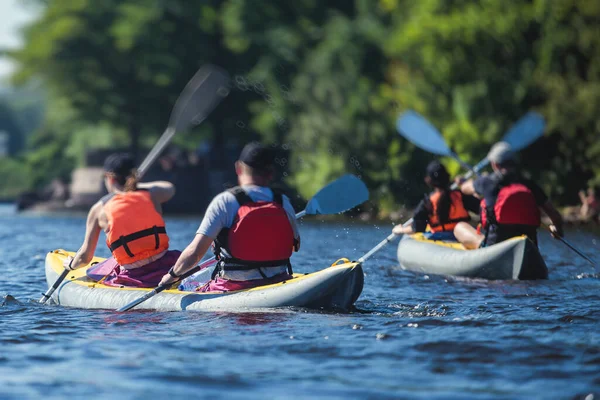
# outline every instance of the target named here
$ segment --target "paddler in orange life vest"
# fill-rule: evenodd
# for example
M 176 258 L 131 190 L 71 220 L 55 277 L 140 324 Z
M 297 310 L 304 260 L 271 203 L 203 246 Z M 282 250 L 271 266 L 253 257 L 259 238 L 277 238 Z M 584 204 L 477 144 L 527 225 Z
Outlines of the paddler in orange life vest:
M 113 256 L 88 270 L 88 276 L 102 278 L 102 283 L 112 286 L 155 287 L 163 276 L 175 262 L 180 254 L 180 251 L 169 251 L 169 240 L 162 215 L 161 205 L 173 197 L 176 188 L 170 182 L 162 181 L 143 183 L 137 183 L 134 159 L 130 154 L 112 154 L 106 160 L 104 166 L 104 179 L 108 193 L 90 209 L 87 219 L 84 242 L 74 258 L 69 258 L 65 263 L 65 268 L 72 270 L 85 267 L 93 258 L 101 230 L 105 231 L 107 244 Z
M 467 248 L 472 249 L 492 245 L 516 236 L 526 235 L 537 245 L 537 230 L 541 223 L 541 217 L 540 210 L 545 212 L 552 221 L 550 229 L 555 238 L 564 234 L 562 228 L 563 222 L 562 217 L 539 186 L 533 182 L 521 176 L 517 170 L 513 152 L 509 144 L 505 142 L 499 142 L 494 145 L 487 156 L 495 173 L 465 182 L 461 186 L 462 193 L 472 194 L 481 199 L 481 226 L 478 230 L 465 223 L 458 224 L 454 231 L 456 238 Z
M 221 193 L 214 198 L 210 204 L 192 242 L 186 248 L 172 269 L 161 280 L 160 285 L 171 283 L 195 266 L 208 250 L 214 241 L 216 254 L 218 261 L 212 280 L 196 290 L 203 292 L 238 290 L 280 282 L 292 278 L 290 259 L 293 252 L 299 250 L 300 238 L 296 224 L 294 209 L 285 195 L 273 190 L 269 186 L 274 174 L 274 151 L 256 142 L 252 142 L 244 147 L 239 158 L 235 165 L 239 186 Z
M 411 234 L 417 232 L 425 232 L 428 225 L 433 238 L 447 239 L 454 240 L 452 233 L 458 222 L 470 220 L 469 211 L 476 213 L 479 211 L 479 202 L 475 197 L 462 194 L 459 190 L 452 190 L 449 188 L 450 182 L 450 177 L 445 167 L 438 161 L 433 161 L 427 166 L 425 182 L 435 190 L 424 198 L 418 205 L 413 215 L 413 223 L 405 227 L 401 225 L 396 225 L 393 229 L 393 233 L 398 234 Z

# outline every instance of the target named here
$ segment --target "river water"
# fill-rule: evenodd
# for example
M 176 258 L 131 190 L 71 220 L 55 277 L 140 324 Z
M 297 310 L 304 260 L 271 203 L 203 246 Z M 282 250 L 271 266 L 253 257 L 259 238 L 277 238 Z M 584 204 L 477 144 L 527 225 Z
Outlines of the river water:
M 366 286 L 357 304 L 359 312 L 345 314 L 300 310 L 285 310 L 256 313 L 128 312 L 92 311 L 37 304 L 40 294 L 47 289 L 44 274 L 44 256 L 55 248 L 77 249 L 83 236 L 85 219 L 82 215 L 44 217 L 16 215 L 11 206 L 0 206 L 0 302 L 0 399 L 89 397 L 131 399 L 194 397 L 273 399 L 297 398 L 518 399 L 600 399 L 600 274 L 562 245 L 541 232 L 541 247 L 549 266 L 550 280 L 534 282 L 466 280 L 416 274 L 399 269 L 393 243 L 364 265 Z M 328 223 L 313 217 L 301 222 L 302 251 L 293 257 L 295 271 L 308 272 L 323 268 L 340 257 L 356 259 L 386 236 L 392 225 L 378 226 L 356 222 Z M 195 217 L 167 220 L 173 248 L 183 248 L 191 239 L 200 220 Z M 567 237 L 599 262 L 600 231 L 570 230 Z M 107 256 L 107 250 L 100 245 L 97 255 Z

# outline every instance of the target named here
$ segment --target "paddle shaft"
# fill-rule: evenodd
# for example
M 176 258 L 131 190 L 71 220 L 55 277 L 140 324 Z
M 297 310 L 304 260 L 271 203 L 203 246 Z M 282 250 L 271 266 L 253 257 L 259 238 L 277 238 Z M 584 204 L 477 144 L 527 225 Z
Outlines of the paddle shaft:
M 573 251 L 590 263 L 590 264 L 596 268 L 598 268 L 598 265 L 590 258 L 582 252 L 579 250 L 565 239 L 564 238 L 559 236 L 558 239 L 562 242 Z
M 59 286 L 64 280 L 71 270 L 65 269 L 61 274 L 59 277 L 52 286 L 52 287 L 48 289 L 45 293 L 44 292 L 41 299 L 40 297 L 39 303 L 40 303 L 44 304 L 47 300 L 51 298 L 52 295 Z

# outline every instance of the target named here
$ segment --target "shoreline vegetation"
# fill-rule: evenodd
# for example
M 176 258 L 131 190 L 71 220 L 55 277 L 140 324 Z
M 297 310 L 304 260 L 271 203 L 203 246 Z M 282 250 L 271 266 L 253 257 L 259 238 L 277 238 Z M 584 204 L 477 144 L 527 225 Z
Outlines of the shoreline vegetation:
M 285 2 L 225 0 L 201 5 L 183 0 L 142 4 L 134 0 L 77 1 L 31 0 L 42 4 L 38 18 L 23 30 L 23 46 L 6 54 L 19 65 L 10 82 L 13 87 L 0 89 L 0 129 L 7 144 L 0 158 L 0 197 L 13 198 L 23 192 L 34 192 L 56 180 L 69 184 L 74 170 L 99 166 L 97 159 L 91 164 L 87 153 L 114 148 L 127 149 L 138 155 L 155 144 L 184 85 L 199 67 L 209 62 L 227 69 L 232 78 L 230 94 L 199 127 L 176 134 L 163 163 L 200 163 L 211 178 L 200 177 L 188 186 L 195 190 L 178 204 L 184 210 L 197 197 L 201 206 L 221 190 L 241 146 L 253 139 L 272 144 L 280 151 L 281 183 L 307 200 L 320 188 L 347 172 L 362 178 L 371 192 L 371 206 L 382 215 L 392 216 L 400 204 L 415 205 L 427 190 L 422 178 L 426 164 L 434 158 L 398 135 L 395 120 L 406 110 L 416 110 L 438 128 L 451 148 L 467 163 L 474 164 L 528 111 L 537 111 L 546 119 L 546 135 L 519 153 L 521 165 L 558 205 L 579 205 L 578 191 L 600 186 L 600 128 L 597 111 L 600 107 L 600 9 L 583 0 L 572 0 L 559 7 L 552 2 L 509 2 L 498 0 L 447 3 L 433 0 L 306 2 L 290 7 Z M 461 173 L 460 165 L 448 157 L 441 158 L 453 176 Z

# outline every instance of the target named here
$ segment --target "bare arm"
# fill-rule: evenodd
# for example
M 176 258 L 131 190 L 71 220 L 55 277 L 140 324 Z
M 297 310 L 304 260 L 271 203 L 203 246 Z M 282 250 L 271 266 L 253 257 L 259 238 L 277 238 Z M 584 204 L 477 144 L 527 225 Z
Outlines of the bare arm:
M 200 234 L 196 234 L 192 242 L 187 246 L 179 257 L 172 269 L 174 274 L 181 276 L 193 268 L 202 258 L 209 249 L 213 239 L 207 236 Z M 159 286 L 176 281 L 170 274 L 165 274 L 162 279 Z
M 479 198 L 478 194 L 476 192 L 474 187 L 473 180 L 469 180 L 465 182 L 460 186 L 460 188 L 461 192 L 466 195 L 472 195 L 478 198 Z
M 152 182 L 138 183 L 137 186 L 140 189 L 144 189 L 149 191 L 154 200 L 160 204 L 165 203 L 173 197 L 175 193 L 175 186 L 171 182 L 165 181 L 154 181 Z
M 99 223 L 99 217 L 102 210 L 102 203 L 98 202 L 91 208 L 87 218 L 86 227 L 86 231 L 83 243 L 70 264 L 70 269 L 77 269 L 85 266 L 89 264 L 93 258 L 101 230 Z

